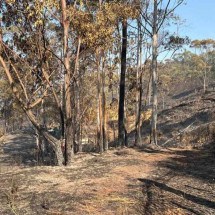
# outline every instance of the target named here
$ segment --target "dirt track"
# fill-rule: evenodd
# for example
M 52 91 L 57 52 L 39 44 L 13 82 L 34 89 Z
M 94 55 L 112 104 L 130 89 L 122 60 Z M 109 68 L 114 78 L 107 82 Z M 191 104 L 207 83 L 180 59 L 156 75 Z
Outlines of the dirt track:
M 107 153 L 103 155 L 95 154 L 80 154 L 76 156 L 72 167 L 66 167 L 62 168 L 47 166 L 37 166 L 34 159 L 32 158 L 34 138 L 26 134 L 13 134 L 5 137 L 1 144 L 1 150 L 0 200 L 1 204 L 0 209 L 0 214 L 6 215 L 13 214 L 27 214 L 31 215 L 36 214 L 84 214 L 102 214 L 106 215 L 113 214 L 215 214 L 215 186 L 214 182 L 215 174 L 215 161 L 214 154 L 207 151 L 166 150 L 159 151 L 134 149 L 111 150 Z

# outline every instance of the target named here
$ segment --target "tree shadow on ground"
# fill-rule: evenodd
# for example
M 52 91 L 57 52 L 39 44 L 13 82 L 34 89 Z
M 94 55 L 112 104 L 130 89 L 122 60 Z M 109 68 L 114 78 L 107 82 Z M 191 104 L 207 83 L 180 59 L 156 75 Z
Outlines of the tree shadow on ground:
M 198 112 L 200 113 L 196 113 L 190 117 L 185 119 L 185 120 L 174 123 L 169 124 L 165 122 L 161 123 L 158 124 L 159 130 L 164 134 L 172 132 L 176 130 L 182 129 L 187 127 L 188 126 L 192 124 L 193 125 L 205 123 L 210 122 L 210 113 L 206 112 Z
M 192 150 L 169 150 L 165 153 L 168 153 L 176 155 L 176 156 L 171 157 L 167 160 L 161 161 L 157 164 L 161 167 L 164 167 L 179 174 L 188 175 L 191 177 L 197 178 L 204 181 L 211 183 L 215 183 L 215 143 L 211 142 L 210 144 L 206 145 L 200 149 Z
M 172 99 L 180 99 L 188 96 L 195 93 L 196 91 L 201 89 L 200 86 L 199 88 L 190 90 L 187 90 L 183 92 L 172 96 Z
M 187 193 L 182 190 L 169 186 L 164 183 L 159 182 L 154 180 L 146 179 L 141 178 L 143 179 L 137 179 L 143 183 L 143 190 L 146 196 L 144 204 L 144 213 L 142 214 L 165 214 L 165 212 L 172 210 L 172 211 L 177 210 L 174 207 L 183 209 L 184 210 L 188 212 L 188 214 L 202 214 L 199 210 L 195 210 L 196 207 L 188 206 L 188 203 L 195 204 L 199 205 L 200 207 L 215 211 L 215 201 L 212 201 L 206 198 L 205 198 Z M 183 201 L 179 200 L 183 197 Z M 170 194 L 169 196 L 167 195 Z
M 215 146 L 214 142 L 198 150 L 182 150 L 178 149 L 161 151 L 159 153 L 165 153 L 170 154 L 169 158 L 158 162 L 157 165 L 158 169 L 156 174 L 150 179 L 141 178 L 137 180 L 142 181 L 142 192 L 144 197 L 142 203 L 144 212 L 141 214 L 164 214 L 168 211 L 173 210 L 181 210 L 174 214 L 215 214 Z M 149 153 L 152 153 L 151 151 L 145 150 Z M 153 153 L 158 153 L 155 149 Z

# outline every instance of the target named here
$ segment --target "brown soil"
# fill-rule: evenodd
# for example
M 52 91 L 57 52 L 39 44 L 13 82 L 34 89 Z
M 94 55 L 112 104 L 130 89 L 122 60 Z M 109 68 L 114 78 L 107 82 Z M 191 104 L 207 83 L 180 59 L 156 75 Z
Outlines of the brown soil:
M 76 155 L 72 166 L 68 167 L 38 166 L 35 159 L 34 140 L 29 134 L 23 133 L 18 133 L 5 136 L 1 139 L 0 150 L 0 214 L 5 215 L 15 214 L 24 215 L 45 214 L 60 215 L 83 215 L 87 214 L 100 215 L 155 214 L 215 214 L 215 154 L 211 145 L 209 149 L 190 150 L 168 149 L 157 150 L 148 148 L 140 149 L 113 149 L 102 155 L 94 153 L 83 153 Z

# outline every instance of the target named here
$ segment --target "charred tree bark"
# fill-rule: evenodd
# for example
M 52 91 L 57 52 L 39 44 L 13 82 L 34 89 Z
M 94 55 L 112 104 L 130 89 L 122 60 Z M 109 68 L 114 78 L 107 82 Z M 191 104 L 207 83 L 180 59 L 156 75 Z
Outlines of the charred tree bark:
M 102 125 L 103 141 L 103 150 L 106 151 L 108 150 L 108 144 L 106 135 L 107 131 L 107 124 L 106 107 L 106 103 L 105 86 L 105 78 L 104 61 L 104 57 L 102 57 L 102 75 L 101 79 L 102 83 Z
M 121 70 L 120 79 L 119 94 L 119 98 L 118 117 L 118 146 L 125 146 L 125 139 L 126 131 L 125 133 L 124 115 L 125 96 L 125 81 L 126 65 L 127 47 L 127 21 L 125 18 L 122 23 L 122 40 L 121 59 Z
M 103 120 L 102 113 L 102 100 L 101 83 L 101 76 L 100 65 L 99 54 L 97 54 L 97 96 L 98 100 L 97 109 L 97 141 L 99 148 L 100 153 L 102 153 L 104 152 L 103 137 L 104 139 L 103 132 L 103 125 L 102 118 Z

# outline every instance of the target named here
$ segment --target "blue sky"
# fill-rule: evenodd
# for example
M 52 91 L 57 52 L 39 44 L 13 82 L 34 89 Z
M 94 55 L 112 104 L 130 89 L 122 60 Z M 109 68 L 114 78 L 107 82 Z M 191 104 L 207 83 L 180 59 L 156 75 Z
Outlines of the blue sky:
M 178 9 L 177 7 L 176 12 L 181 18 L 186 20 L 184 24 L 180 27 L 179 32 L 182 32 L 183 35 L 187 35 L 192 39 L 190 40 L 197 39 L 205 39 L 210 38 L 215 39 L 215 0 L 187 0 L 187 4 L 185 5 L 181 5 Z

